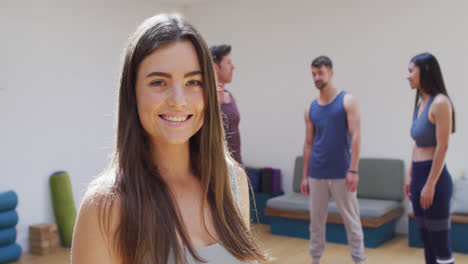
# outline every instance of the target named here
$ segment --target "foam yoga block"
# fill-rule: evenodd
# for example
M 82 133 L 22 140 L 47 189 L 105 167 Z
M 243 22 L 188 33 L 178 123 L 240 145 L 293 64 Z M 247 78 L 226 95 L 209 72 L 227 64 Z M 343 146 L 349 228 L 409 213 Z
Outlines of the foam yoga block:
M 75 224 L 76 218 L 76 211 L 69 177 L 66 172 L 57 172 L 50 176 L 49 182 L 50 184 L 53 207 L 60 238 L 62 245 L 67 246 L 71 246 L 73 230 Z
M 18 260 L 20 258 L 22 251 L 21 247 L 17 244 L 12 244 L 4 247 L 0 247 L 0 264 L 1 264 Z
M 17 236 L 16 229 L 14 228 L 7 228 L 5 229 L 0 229 L 0 247 L 15 243 L 16 239 L 16 234 Z
M 18 216 L 16 211 L 14 210 L 8 210 L 10 211 L 6 211 L 0 212 L 0 229 L 15 227 L 18 222 Z
M 13 190 L 9 190 L 11 191 L 1 192 L 0 193 L 0 212 L 3 211 L 15 209 L 18 203 L 18 198 L 16 194 Z

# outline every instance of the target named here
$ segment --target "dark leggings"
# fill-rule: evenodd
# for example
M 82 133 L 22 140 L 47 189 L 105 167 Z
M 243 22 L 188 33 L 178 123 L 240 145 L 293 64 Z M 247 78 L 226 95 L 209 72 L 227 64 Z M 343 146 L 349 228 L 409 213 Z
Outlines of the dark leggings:
M 420 195 L 429 175 L 432 165 L 432 161 L 424 161 L 422 162 L 413 162 L 412 169 L 411 197 L 415 219 L 417 225 L 420 232 L 422 241 L 424 245 L 426 264 L 450 264 L 454 263 L 452 256 L 450 237 L 450 201 L 452 194 L 453 186 L 450 174 L 444 165 L 444 167 L 438 180 L 435 189 L 432 206 L 425 211 L 420 204 Z

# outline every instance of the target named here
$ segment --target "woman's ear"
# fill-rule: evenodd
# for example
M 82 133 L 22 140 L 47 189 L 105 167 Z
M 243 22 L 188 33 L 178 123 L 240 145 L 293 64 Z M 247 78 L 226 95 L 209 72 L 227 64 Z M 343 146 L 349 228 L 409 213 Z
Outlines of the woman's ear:
M 220 67 L 217 63 L 213 63 L 214 65 L 214 67 L 216 75 L 218 75 L 219 70 L 220 72 Z

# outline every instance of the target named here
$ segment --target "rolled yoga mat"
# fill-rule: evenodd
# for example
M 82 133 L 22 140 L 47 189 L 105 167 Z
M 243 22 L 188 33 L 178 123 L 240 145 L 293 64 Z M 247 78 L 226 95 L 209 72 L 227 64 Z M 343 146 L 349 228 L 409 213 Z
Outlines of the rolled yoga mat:
M 22 251 L 21 247 L 17 244 L 11 244 L 9 245 L 4 247 L 0 247 L 0 264 L 6 263 L 18 260 L 20 258 Z
M 18 198 L 16 193 L 12 190 L 4 192 L 0 192 L 0 212 L 3 211 L 5 211 L 15 209 L 18 203 Z
M 250 183 L 254 192 L 260 192 L 261 186 L 261 169 L 259 168 L 255 168 L 249 167 L 245 169 L 250 180 Z
M 54 210 L 55 217 L 58 228 L 60 239 L 63 245 L 69 247 L 71 246 L 74 224 L 75 226 L 76 216 L 77 216 L 73 197 L 71 185 L 69 177 L 67 173 L 62 171 L 63 172 L 57 172 L 50 176 L 49 182 L 51 191 L 52 202 Z
M 15 228 L 13 226 L 12 228 L 0 229 L 0 247 L 2 247 L 15 243 L 17 233 Z
M 0 229 L 10 228 L 11 227 L 15 227 L 17 224 L 19 219 L 18 218 L 17 212 L 14 210 L 10 210 L 6 211 L 0 212 Z
M 265 168 L 261 170 L 261 192 L 265 193 L 269 193 L 269 194 L 273 193 L 273 172 L 272 168 Z

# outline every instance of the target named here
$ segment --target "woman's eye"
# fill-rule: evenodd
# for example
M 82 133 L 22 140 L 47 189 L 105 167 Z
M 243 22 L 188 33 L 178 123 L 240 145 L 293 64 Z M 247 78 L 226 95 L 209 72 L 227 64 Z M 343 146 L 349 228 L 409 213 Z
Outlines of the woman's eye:
M 197 80 L 192 80 L 188 82 L 187 85 L 190 86 L 202 86 L 202 82 Z
M 164 81 L 160 80 L 157 80 L 150 83 L 151 86 L 155 86 L 158 87 L 163 86 L 165 85 Z

